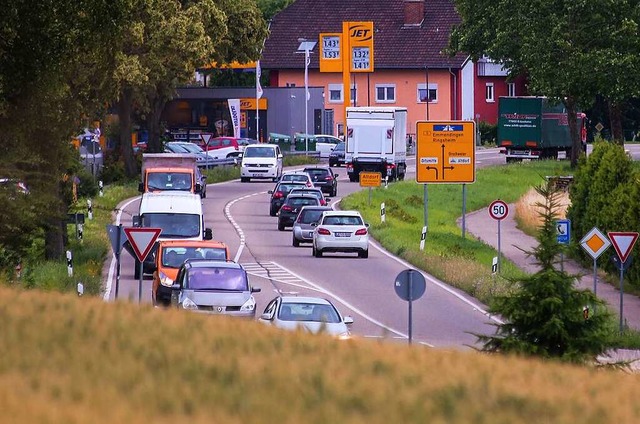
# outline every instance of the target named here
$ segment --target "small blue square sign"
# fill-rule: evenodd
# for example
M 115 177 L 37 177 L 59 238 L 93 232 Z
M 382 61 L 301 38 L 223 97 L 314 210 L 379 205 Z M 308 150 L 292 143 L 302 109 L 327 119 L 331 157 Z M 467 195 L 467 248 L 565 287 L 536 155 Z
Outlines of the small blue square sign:
M 561 220 L 556 221 L 557 242 L 560 244 L 569 244 L 570 240 L 571 226 L 571 221 L 567 219 Z

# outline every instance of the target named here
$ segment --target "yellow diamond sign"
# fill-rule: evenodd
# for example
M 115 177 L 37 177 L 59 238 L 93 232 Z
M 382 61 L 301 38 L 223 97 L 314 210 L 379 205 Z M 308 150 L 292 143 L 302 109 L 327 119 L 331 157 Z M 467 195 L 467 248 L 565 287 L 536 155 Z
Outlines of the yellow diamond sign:
M 580 242 L 581 247 L 595 260 L 605 251 L 607 250 L 611 243 L 605 235 L 596 227 L 594 227 L 586 234 Z

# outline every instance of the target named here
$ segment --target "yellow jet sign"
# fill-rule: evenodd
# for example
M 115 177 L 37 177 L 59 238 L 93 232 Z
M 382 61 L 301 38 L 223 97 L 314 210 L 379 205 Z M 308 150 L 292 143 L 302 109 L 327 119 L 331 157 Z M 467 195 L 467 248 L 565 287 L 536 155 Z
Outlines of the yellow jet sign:
M 417 123 L 416 162 L 416 182 L 421 183 L 475 183 L 475 121 L 452 121 L 448 122 L 430 121 L 422 121 Z
M 367 22 L 347 22 L 348 29 L 350 62 L 350 72 L 374 72 L 373 27 L 373 22 L 369 21 Z

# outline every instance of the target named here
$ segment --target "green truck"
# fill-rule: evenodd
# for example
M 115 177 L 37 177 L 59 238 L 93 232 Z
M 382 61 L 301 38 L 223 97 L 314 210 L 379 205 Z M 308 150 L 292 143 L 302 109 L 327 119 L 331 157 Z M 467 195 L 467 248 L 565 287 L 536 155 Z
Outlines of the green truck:
M 557 159 L 559 153 L 563 152 L 567 159 L 571 157 L 572 143 L 568 123 L 567 111 L 562 103 L 554 104 L 544 97 L 520 96 L 518 97 L 500 97 L 497 134 L 498 140 L 498 146 L 502 148 L 501 153 L 505 154 L 507 163 L 529 159 Z M 584 113 L 577 113 L 577 120 L 578 131 L 582 139 L 583 150 L 586 151 L 586 119 Z

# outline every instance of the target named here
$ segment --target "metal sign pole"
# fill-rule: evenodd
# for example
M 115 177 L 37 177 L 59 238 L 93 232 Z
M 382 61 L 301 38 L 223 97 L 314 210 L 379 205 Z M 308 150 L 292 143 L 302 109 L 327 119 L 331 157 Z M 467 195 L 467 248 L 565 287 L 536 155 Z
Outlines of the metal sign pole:
M 498 268 L 498 272 L 502 271 L 501 270 L 501 220 L 498 220 L 498 260 L 497 264 Z
M 462 238 L 465 238 L 466 228 L 466 184 L 462 184 Z
M 368 192 L 368 203 L 369 207 L 371 205 L 372 195 L 372 188 L 370 185 Z
M 121 240 L 122 224 L 119 224 L 117 233 L 116 238 L 116 247 L 117 245 L 116 254 L 116 269 L 115 292 L 115 299 L 118 299 L 120 279 L 121 263 L 120 261 L 121 257 L 120 252 L 121 254 Z
M 428 228 L 428 185 L 424 183 L 424 226 Z
M 141 303 L 142 292 L 142 288 L 143 270 L 144 260 L 142 261 L 140 261 L 140 265 L 139 269 L 140 271 L 139 275 L 138 288 L 138 292 L 139 296 L 138 299 L 138 303 Z
M 624 268 L 624 264 L 621 260 L 620 263 L 620 314 L 619 312 L 620 318 L 619 325 L 621 334 L 623 331 L 623 286 Z
M 594 286 L 593 293 L 594 291 L 594 296 L 597 297 L 597 260 L 595 257 L 593 260 L 593 272 L 594 282 Z M 593 309 L 595 315 L 596 312 L 596 307 L 594 304 Z
M 413 271 L 409 271 L 408 276 L 408 333 L 408 344 L 411 345 L 412 343 L 412 303 L 413 281 Z

